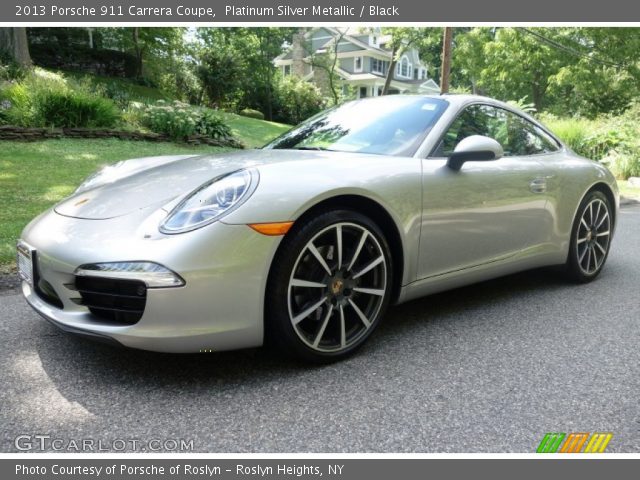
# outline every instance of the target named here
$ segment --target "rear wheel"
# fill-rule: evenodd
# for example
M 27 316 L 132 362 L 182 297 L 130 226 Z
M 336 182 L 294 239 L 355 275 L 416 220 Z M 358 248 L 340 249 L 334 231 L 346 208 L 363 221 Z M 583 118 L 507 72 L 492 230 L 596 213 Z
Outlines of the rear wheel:
M 569 255 L 566 266 L 568 274 L 575 280 L 584 283 L 595 279 L 602 269 L 608 256 L 611 239 L 613 222 L 611 206 L 606 196 L 601 191 L 593 191 L 586 195 L 580 205 L 573 227 Z
M 268 340 L 286 352 L 307 360 L 322 362 L 334 361 L 353 353 L 374 331 L 389 302 L 391 289 L 392 267 L 390 251 L 384 235 L 376 224 L 367 217 L 355 211 L 340 210 L 322 214 L 299 225 L 284 240 L 274 261 L 268 285 L 266 309 Z

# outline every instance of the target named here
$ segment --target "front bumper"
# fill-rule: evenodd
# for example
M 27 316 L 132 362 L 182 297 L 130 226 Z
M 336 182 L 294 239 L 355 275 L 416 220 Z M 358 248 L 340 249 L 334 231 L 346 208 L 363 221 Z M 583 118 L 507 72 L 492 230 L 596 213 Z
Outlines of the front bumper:
M 126 216 L 105 220 L 88 220 L 65 217 L 50 211 L 35 219 L 23 232 L 21 239 L 36 250 L 38 275 L 50 284 L 62 303 L 62 308 L 55 307 L 26 282 L 22 283 L 22 291 L 28 303 L 42 316 L 63 330 L 99 339 L 116 342 L 127 347 L 155 351 L 181 353 L 228 350 L 258 346 L 263 342 L 263 309 L 268 269 L 281 237 L 265 237 L 244 225 L 230 225 L 220 222 L 181 235 L 162 235 L 157 230 L 157 215 L 151 207 Z M 118 325 L 98 317 L 73 300 L 79 294 L 74 288 L 74 271 L 79 266 L 90 262 L 150 261 L 164 265 L 180 275 L 187 282 L 181 287 L 147 289 L 146 305 L 140 320 L 132 325 Z

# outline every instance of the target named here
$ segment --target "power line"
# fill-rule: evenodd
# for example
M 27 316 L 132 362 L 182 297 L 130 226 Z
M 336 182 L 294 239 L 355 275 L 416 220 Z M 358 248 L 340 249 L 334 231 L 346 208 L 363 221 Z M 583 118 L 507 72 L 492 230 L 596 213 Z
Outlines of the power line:
M 606 60 L 597 58 L 592 56 L 588 53 L 581 52 L 571 47 L 562 44 L 556 41 L 524 27 L 519 27 L 518 29 L 554 47 L 576 56 L 607 66 L 610 66 L 622 69 L 626 69 L 627 66 Z

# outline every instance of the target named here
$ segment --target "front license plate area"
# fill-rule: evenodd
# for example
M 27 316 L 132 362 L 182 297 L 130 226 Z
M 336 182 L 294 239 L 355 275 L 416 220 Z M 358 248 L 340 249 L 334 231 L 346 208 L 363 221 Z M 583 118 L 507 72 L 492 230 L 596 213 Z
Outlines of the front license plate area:
M 26 245 L 22 243 L 17 245 L 17 259 L 18 273 L 20 278 L 25 281 L 30 285 L 33 286 L 33 277 L 34 279 L 33 270 L 33 250 Z

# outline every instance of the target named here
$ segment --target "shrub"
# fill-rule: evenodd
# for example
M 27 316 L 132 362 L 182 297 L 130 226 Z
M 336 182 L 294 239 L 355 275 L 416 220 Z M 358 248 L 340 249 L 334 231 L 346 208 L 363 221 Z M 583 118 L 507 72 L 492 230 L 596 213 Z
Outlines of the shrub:
M 4 107 L 0 120 L 6 123 L 27 127 L 56 127 L 60 128 L 75 127 L 97 128 L 112 127 L 116 125 L 120 118 L 120 114 L 114 103 L 108 99 L 103 97 L 87 82 L 68 81 L 64 76 L 35 68 L 33 72 L 24 78 L 21 82 L 12 84 L 0 91 L 0 102 Z
M 45 126 L 64 128 L 75 128 L 79 127 L 90 128 L 114 127 L 119 119 L 119 113 L 114 104 L 106 98 L 89 96 L 81 92 L 72 91 L 62 92 L 50 91 L 39 96 L 37 108 L 39 116 Z
M 257 110 L 246 108 L 239 112 L 240 115 L 243 116 L 260 120 L 264 120 L 265 117 L 263 113 Z
M 297 124 L 321 111 L 326 104 L 318 87 L 295 76 L 288 76 L 281 80 L 277 86 L 276 93 L 278 106 L 276 116 L 277 120 L 289 124 Z
M 141 122 L 154 132 L 167 135 L 177 140 L 196 134 L 203 135 L 214 139 L 218 139 L 231 137 L 231 130 L 222 117 L 209 109 L 191 106 L 179 101 L 168 103 L 160 99 L 156 104 L 142 107 Z

